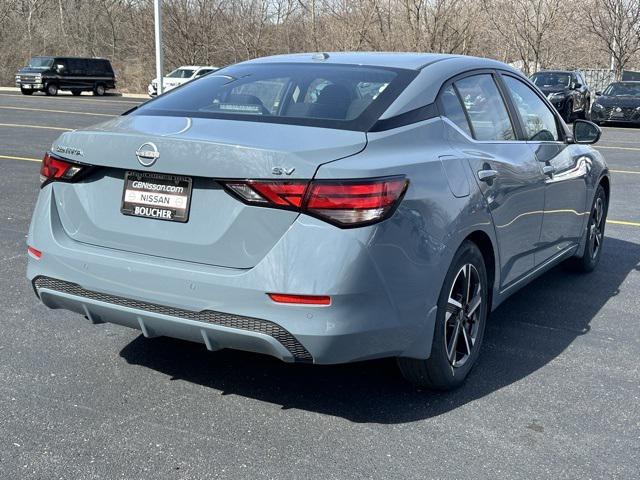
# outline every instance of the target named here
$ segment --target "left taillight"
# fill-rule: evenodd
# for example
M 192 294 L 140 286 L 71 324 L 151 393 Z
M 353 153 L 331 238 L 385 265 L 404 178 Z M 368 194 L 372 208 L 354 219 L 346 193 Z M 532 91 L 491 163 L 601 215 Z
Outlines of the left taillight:
M 378 222 L 388 217 L 399 203 L 408 186 L 408 180 L 403 176 L 395 176 L 381 178 L 345 180 L 286 181 L 250 180 L 221 182 L 227 189 L 247 204 L 293 210 L 317 217 L 342 228 L 347 228 L 366 225 Z
M 72 181 L 86 166 L 52 155 L 48 151 L 43 158 L 40 171 L 40 180 L 43 185 L 53 181 Z

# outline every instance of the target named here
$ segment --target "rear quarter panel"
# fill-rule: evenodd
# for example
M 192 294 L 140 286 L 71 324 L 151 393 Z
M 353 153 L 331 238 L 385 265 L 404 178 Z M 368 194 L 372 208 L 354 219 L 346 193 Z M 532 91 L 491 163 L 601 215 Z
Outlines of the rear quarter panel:
M 443 140 L 443 126 L 440 117 L 430 120 L 385 132 L 368 133 L 368 146 L 359 155 L 322 165 L 315 176 L 322 179 L 375 177 L 404 174 L 410 183 L 404 198 L 393 216 L 379 224 L 368 245 L 368 250 L 381 278 L 385 280 L 387 292 L 399 316 L 411 322 L 427 319 L 427 312 L 436 305 L 444 278 L 456 251 L 467 236 L 478 230 L 485 232 L 495 245 L 493 226 L 483 197 L 472 180 L 469 171 L 462 171 L 470 188 L 465 196 L 454 196 L 451 185 L 458 185 L 454 190 L 460 195 L 459 185 L 466 180 L 448 181 L 447 175 L 460 170 L 454 168 L 445 170 L 443 163 L 450 159 L 455 160 L 455 154 Z M 416 345 L 415 356 L 424 358 L 424 352 L 419 352 L 420 346 Z

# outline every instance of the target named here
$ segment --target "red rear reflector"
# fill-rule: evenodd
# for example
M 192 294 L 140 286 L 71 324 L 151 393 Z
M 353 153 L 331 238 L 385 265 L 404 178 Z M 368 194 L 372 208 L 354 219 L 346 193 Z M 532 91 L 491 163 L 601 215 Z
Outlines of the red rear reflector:
M 27 250 L 29 255 L 34 258 L 36 259 L 40 259 L 42 256 L 42 252 L 30 246 L 29 245 Z
M 331 301 L 330 296 L 301 295 L 281 294 L 269 293 L 268 295 L 271 299 L 273 301 L 277 303 L 293 304 L 314 305 L 330 305 Z

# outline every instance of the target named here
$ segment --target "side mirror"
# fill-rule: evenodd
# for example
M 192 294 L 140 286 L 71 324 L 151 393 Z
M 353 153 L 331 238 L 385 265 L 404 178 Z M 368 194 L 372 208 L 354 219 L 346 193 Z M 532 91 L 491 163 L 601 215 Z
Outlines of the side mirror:
M 573 138 L 575 143 L 582 144 L 594 144 L 601 138 L 602 130 L 597 125 L 589 121 L 577 119 L 573 124 Z
M 573 88 L 576 89 L 578 89 L 582 87 L 582 84 L 578 83 L 575 83 Z
M 601 96 L 602 95 L 602 91 L 599 91 L 599 90 L 595 92 L 596 97 L 597 96 Z
M 55 68 L 56 72 L 58 73 L 62 73 L 64 70 L 64 65 L 62 64 L 57 64 Z

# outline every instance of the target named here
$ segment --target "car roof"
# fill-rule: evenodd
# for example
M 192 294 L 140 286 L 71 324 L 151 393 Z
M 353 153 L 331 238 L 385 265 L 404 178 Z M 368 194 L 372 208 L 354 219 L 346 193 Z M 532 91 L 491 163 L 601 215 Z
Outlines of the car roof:
M 215 69 L 219 69 L 219 67 L 211 66 L 206 66 L 188 65 L 184 65 L 176 68 L 177 69 L 199 69 L 208 68 Z
M 533 75 L 534 75 L 538 73 L 561 73 L 565 74 L 578 73 L 582 73 L 578 70 L 541 70 L 539 71 L 534 73 Z
M 423 68 L 432 63 L 449 58 L 457 57 L 457 55 L 426 53 L 406 52 L 322 52 L 318 53 L 306 53 L 286 54 L 257 58 L 242 63 L 308 63 L 343 64 L 375 66 L 418 70 Z

